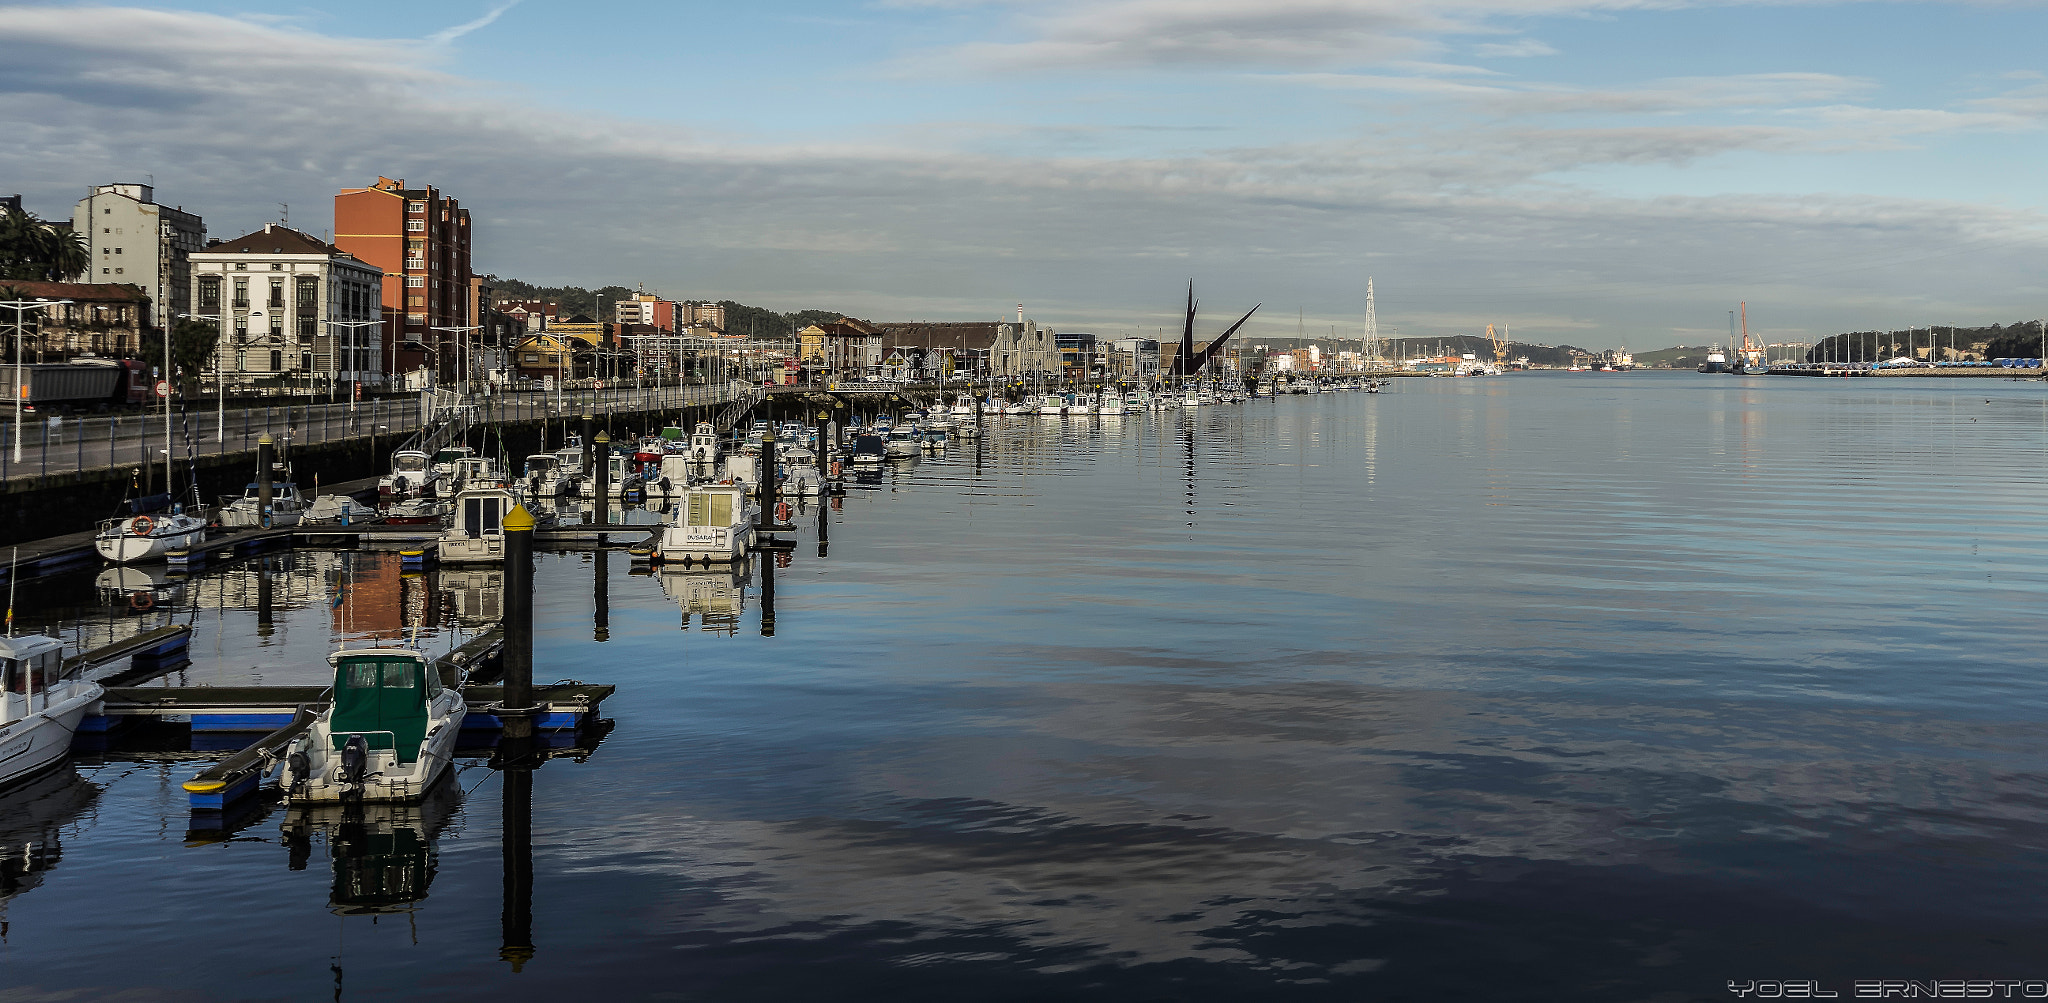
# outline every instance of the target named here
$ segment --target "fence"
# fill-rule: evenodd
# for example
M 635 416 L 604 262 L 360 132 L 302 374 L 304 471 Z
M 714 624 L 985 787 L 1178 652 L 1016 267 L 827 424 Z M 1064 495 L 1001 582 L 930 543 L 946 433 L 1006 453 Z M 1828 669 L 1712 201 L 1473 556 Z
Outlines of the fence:
M 591 414 L 675 410 L 685 407 L 733 403 L 744 397 L 759 398 L 759 390 L 744 384 L 493 394 L 451 404 L 446 396 L 334 404 L 311 404 L 239 409 L 222 412 L 193 411 L 172 413 L 169 439 L 175 460 L 252 449 L 264 434 L 302 446 L 372 435 L 402 435 L 422 428 L 423 412 L 434 410 L 461 426 L 473 421 L 526 422 Z M 0 481 L 74 471 L 162 464 L 165 450 L 165 421 L 163 413 L 98 417 L 55 417 L 25 420 L 16 428 L 9 413 L 0 412 L 5 439 L 0 445 Z

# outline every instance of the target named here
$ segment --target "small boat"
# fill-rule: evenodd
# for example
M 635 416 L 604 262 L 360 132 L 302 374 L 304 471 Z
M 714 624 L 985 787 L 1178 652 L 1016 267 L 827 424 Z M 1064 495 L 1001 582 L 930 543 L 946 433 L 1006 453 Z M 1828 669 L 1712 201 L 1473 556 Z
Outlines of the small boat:
M 937 452 L 944 451 L 948 444 L 948 430 L 932 427 L 918 429 L 917 436 L 920 449 L 926 452 Z
M 500 562 L 504 557 L 504 518 L 525 500 L 516 488 L 499 485 L 467 488 L 453 498 L 453 522 L 437 543 L 437 557 L 444 564 Z M 533 515 L 537 528 L 545 528 L 542 516 Z
M 881 464 L 887 454 L 883 436 L 871 433 L 858 433 L 853 436 L 853 443 L 851 461 L 855 466 L 868 466 Z
M 905 426 L 891 429 L 884 438 L 884 455 L 891 457 L 912 456 L 917 454 L 920 450 L 917 431 L 914 427 Z
M 689 438 L 686 453 L 690 460 L 690 475 L 697 479 L 709 479 L 716 475 L 723 451 L 714 427 L 710 422 L 697 422 Z
M 953 416 L 960 417 L 972 417 L 976 411 L 974 399 L 967 395 L 962 395 L 957 398 L 950 411 Z
M 556 497 L 567 491 L 572 482 L 570 471 L 562 466 L 560 456 L 555 453 L 535 453 L 525 459 L 523 480 L 529 497 Z
M 1037 407 L 1031 398 L 1027 398 L 1018 402 L 1006 404 L 1001 407 L 1001 413 L 1008 415 L 1025 415 L 1033 413 Z
M 161 559 L 171 551 L 187 549 L 204 542 L 207 525 L 204 519 L 188 512 L 183 505 L 171 505 L 169 495 L 157 495 L 127 503 L 134 515 L 102 521 L 95 539 L 95 548 L 102 557 L 115 563 L 135 563 Z
M 105 694 L 100 684 L 79 677 L 77 670 L 65 671 L 61 639 L 38 634 L 0 638 L 0 788 L 30 779 L 62 764 L 68 755 L 74 733 L 87 710 Z
M 429 483 L 427 488 L 435 493 L 450 493 L 455 489 L 459 489 L 461 485 L 454 482 L 458 462 L 465 458 L 474 457 L 475 451 L 469 447 L 457 445 L 444 448 L 434 453 L 428 469 Z
M 391 472 L 380 479 L 378 487 L 380 497 L 386 499 L 417 497 L 424 493 L 431 493 L 434 475 L 431 469 L 431 458 L 427 453 L 417 450 L 400 450 L 393 454 Z
M 1053 394 L 1046 394 L 1038 398 L 1036 411 L 1040 415 L 1064 415 L 1068 409 L 1066 401 L 1061 395 Z
M 382 521 L 386 517 L 374 507 L 361 503 L 349 495 L 336 493 L 321 496 L 310 505 L 301 520 L 300 525 L 357 525 Z
M 779 457 L 785 463 L 780 489 L 783 493 L 799 497 L 816 497 L 825 493 L 825 477 L 817 461 L 816 454 L 807 448 L 798 446 L 783 451 Z
M 654 556 L 662 562 L 684 562 L 729 563 L 743 559 L 754 538 L 752 511 L 743 486 L 735 484 L 707 484 L 689 487 L 659 535 Z
M 331 701 L 304 734 L 289 745 L 280 782 L 289 806 L 345 801 L 380 802 L 419 800 L 447 771 L 467 708 L 458 686 L 445 686 L 439 670 L 420 652 L 409 648 L 379 647 L 339 650 L 328 657 L 334 672 Z
M 244 495 L 226 502 L 219 511 L 219 521 L 224 527 L 245 528 L 255 527 L 270 528 L 288 527 L 298 524 L 308 506 L 292 482 L 277 482 L 272 484 L 270 510 L 266 513 L 262 511 L 260 499 L 261 487 L 257 482 L 252 482 L 246 485 Z
M 428 497 L 403 499 L 391 505 L 384 513 L 386 523 L 394 525 L 412 525 L 439 524 L 450 511 L 450 505 L 446 500 Z

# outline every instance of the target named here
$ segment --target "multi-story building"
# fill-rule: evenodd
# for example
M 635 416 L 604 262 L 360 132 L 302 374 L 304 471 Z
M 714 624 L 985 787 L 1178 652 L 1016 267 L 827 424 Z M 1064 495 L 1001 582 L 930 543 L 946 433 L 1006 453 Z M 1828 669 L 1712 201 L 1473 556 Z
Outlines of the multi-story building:
M 195 315 L 214 322 L 219 330 L 218 357 L 222 379 L 229 384 L 298 379 L 311 375 L 336 386 L 385 382 L 381 295 L 386 278 L 382 270 L 307 234 L 278 224 L 266 224 L 262 229 L 232 240 L 217 240 L 190 256 L 191 286 L 187 292 Z
M 884 363 L 884 336 L 879 329 L 859 320 L 843 317 L 837 321 L 808 327 L 797 333 L 797 358 L 820 372 L 844 378 L 859 379 L 878 374 Z
M 191 310 L 189 256 L 203 248 L 206 230 L 201 216 L 155 203 L 153 187 L 146 184 L 120 183 L 93 186 L 89 195 L 75 205 L 72 225 L 85 244 L 92 263 L 79 279 L 85 283 L 129 284 L 141 287 L 158 306 L 158 319 L 165 322 Z
M 679 304 L 643 293 L 614 304 L 614 322 L 621 324 L 630 324 L 652 327 L 664 332 L 674 332 L 677 328 L 677 317 Z
M 708 301 L 683 301 L 674 304 L 677 315 L 675 322 L 678 327 L 687 328 L 709 328 L 721 333 L 726 330 L 726 314 L 722 304 Z
M 29 362 L 64 362 L 83 354 L 117 358 L 134 357 L 139 350 L 142 332 L 151 325 L 151 297 L 137 284 L 14 281 L 0 284 L 26 299 L 66 300 L 71 302 L 22 312 L 22 359 Z M 4 347 L 8 362 L 14 362 L 13 311 L 6 315 Z
M 1057 376 L 1061 370 L 1061 355 L 1053 332 L 1039 327 L 1034 320 L 1027 320 L 1020 305 L 1015 322 L 1004 322 L 996 324 L 996 336 L 990 350 L 991 374 L 998 377 Z
M 464 329 L 476 325 L 470 295 L 472 235 L 468 211 L 434 187 L 408 188 L 403 180 L 380 177 L 372 187 L 344 190 L 335 197 L 335 246 L 384 272 L 381 305 L 385 313 L 383 344 L 389 371 L 396 373 L 427 365 L 444 381 L 457 378 Z
M 1113 342 L 1109 357 L 1111 373 L 1119 378 L 1150 382 L 1158 379 L 1160 370 L 1160 342 L 1152 339 L 1136 338 L 1125 338 Z

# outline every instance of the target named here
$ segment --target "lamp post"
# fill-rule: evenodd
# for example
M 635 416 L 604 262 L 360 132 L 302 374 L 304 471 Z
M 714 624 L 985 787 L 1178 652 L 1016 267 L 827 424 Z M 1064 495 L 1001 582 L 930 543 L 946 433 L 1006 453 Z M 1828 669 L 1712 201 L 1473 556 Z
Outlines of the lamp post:
M 458 343 L 457 359 L 463 370 L 460 385 L 460 392 L 466 401 L 470 391 L 469 382 L 470 361 L 467 352 L 467 333 L 481 330 L 482 325 L 472 325 L 468 326 L 435 326 L 430 329 L 464 336 Z
M 384 321 L 378 320 L 354 321 L 338 321 L 330 320 L 326 322 L 332 327 L 342 327 L 350 329 L 347 350 L 350 354 L 350 365 L 348 371 L 354 373 L 360 371 L 356 367 L 353 353 L 356 349 L 356 330 L 365 327 L 381 327 Z M 354 411 L 356 406 L 357 387 L 360 379 L 351 379 L 350 411 Z
M 28 310 L 71 304 L 72 300 L 32 300 L 0 301 L 0 305 L 14 310 L 16 331 L 15 346 L 16 366 L 14 404 L 14 440 L 12 462 L 18 464 L 23 460 L 22 450 L 24 433 L 22 425 L 22 403 L 25 396 L 23 348 L 24 326 L 23 314 Z

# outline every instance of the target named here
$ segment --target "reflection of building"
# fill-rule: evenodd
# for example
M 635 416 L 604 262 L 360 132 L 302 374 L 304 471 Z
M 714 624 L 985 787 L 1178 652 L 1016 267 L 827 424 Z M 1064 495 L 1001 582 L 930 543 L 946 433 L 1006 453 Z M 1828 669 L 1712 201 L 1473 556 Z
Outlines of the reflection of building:
M 744 607 L 745 589 L 748 579 L 746 563 L 717 568 L 684 568 L 668 564 L 661 569 L 660 578 L 664 592 L 682 608 L 682 629 L 688 628 L 692 614 L 699 614 L 704 631 L 729 634 L 736 634 Z
M 0 911 L 13 898 L 41 885 L 44 873 L 55 867 L 61 858 L 60 832 L 94 806 L 101 790 L 66 766 L 9 791 L 7 799 L 0 803 L 0 845 L 6 848 L 0 859 Z

